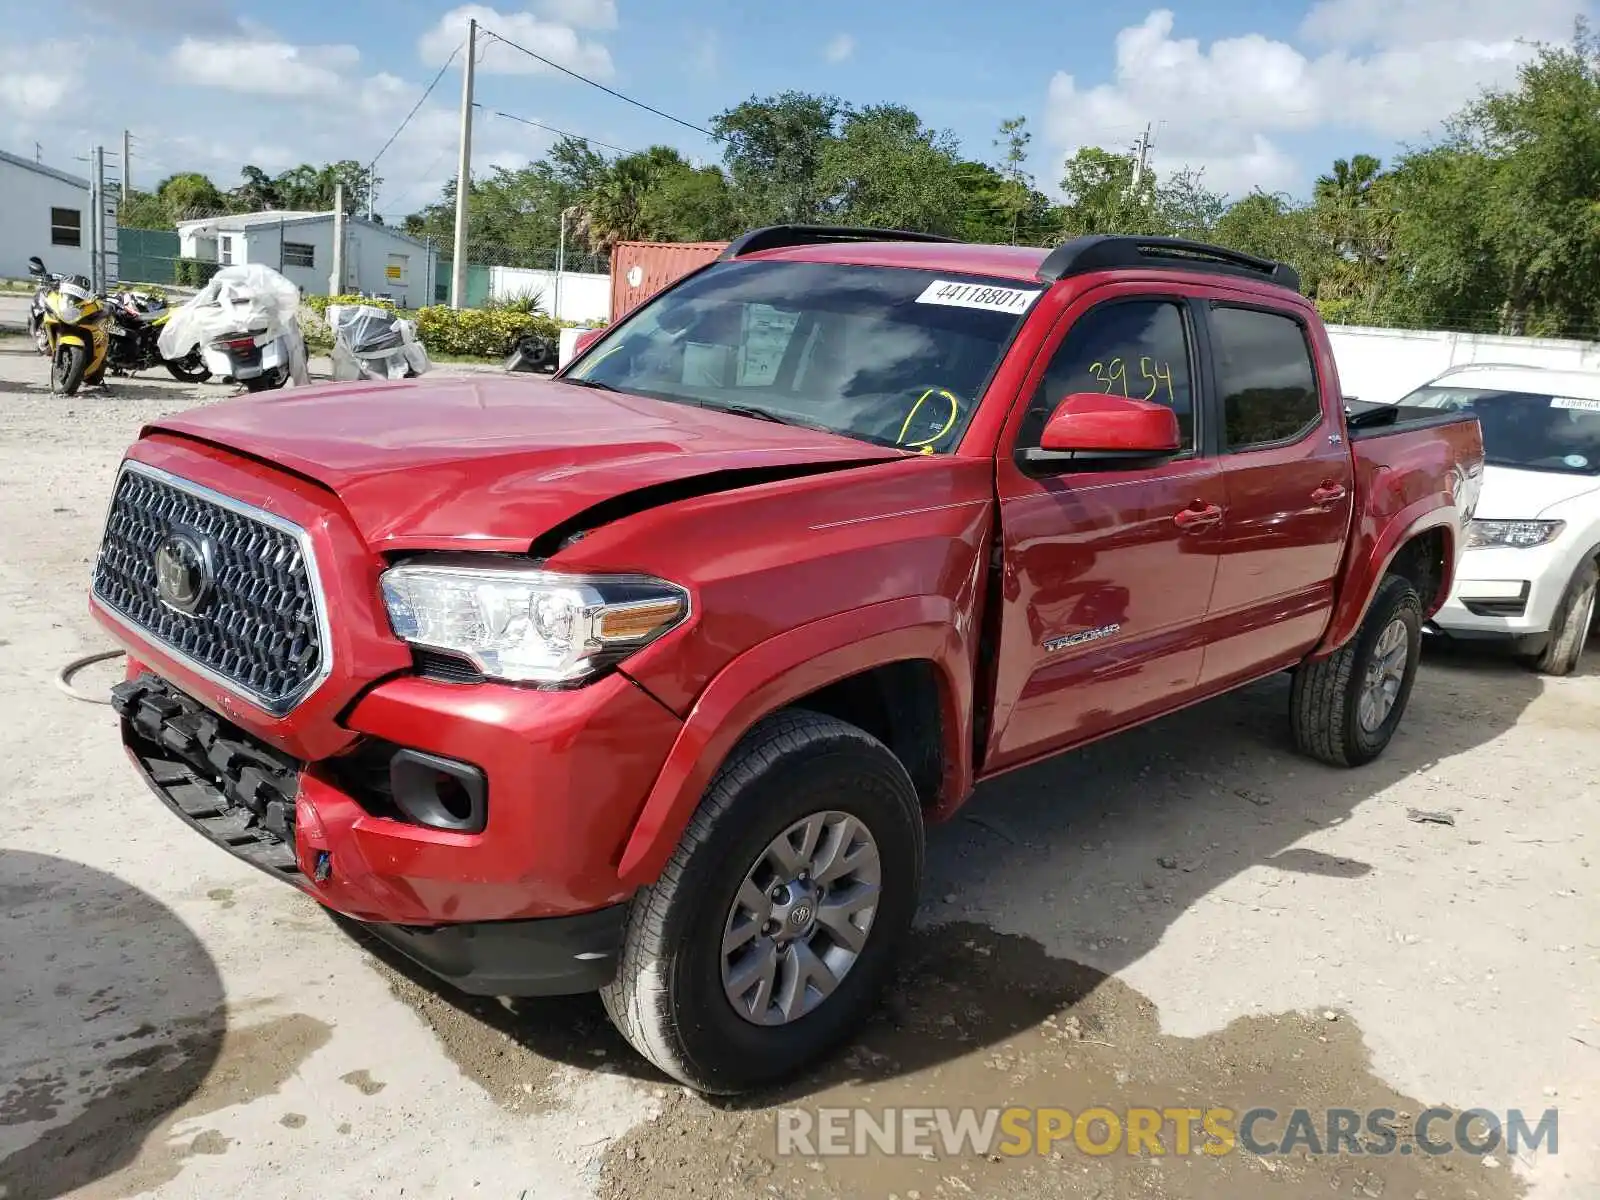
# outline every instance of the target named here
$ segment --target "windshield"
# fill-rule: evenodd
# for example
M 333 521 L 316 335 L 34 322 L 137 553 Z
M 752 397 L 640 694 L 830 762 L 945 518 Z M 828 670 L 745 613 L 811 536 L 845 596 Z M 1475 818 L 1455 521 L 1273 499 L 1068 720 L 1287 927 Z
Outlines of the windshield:
M 948 453 L 958 444 L 985 386 L 1027 309 L 1041 292 L 1008 281 L 897 268 L 782 262 L 736 261 L 716 265 L 649 301 L 588 353 L 563 378 L 666 400 L 736 411 L 929 453 Z
M 1480 421 L 1487 463 L 1533 470 L 1600 476 L 1600 400 L 1536 393 L 1427 385 L 1401 401 L 1401 405 L 1474 413 Z

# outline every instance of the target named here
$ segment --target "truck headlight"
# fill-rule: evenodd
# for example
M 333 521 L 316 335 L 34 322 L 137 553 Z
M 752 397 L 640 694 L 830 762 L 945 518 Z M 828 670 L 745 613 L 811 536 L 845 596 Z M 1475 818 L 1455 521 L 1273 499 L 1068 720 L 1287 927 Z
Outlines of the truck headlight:
M 1499 547 L 1506 548 L 1530 548 L 1548 544 L 1561 534 L 1565 521 L 1523 520 L 1519 521 L 1473 519 L 1469 524 L 1467 534 L 1467 549 Z
M 380 579 L 381 592 L 395 634 L 412 645 L 463 655 L 487 677 L 514 682 L 573 684 L 629 655 L 683 621 L 690 608 L 686 590 L 661 580 L 639 575 L 578 575 L 519 566 L 491 567 L 421 559 L 391 568 Z

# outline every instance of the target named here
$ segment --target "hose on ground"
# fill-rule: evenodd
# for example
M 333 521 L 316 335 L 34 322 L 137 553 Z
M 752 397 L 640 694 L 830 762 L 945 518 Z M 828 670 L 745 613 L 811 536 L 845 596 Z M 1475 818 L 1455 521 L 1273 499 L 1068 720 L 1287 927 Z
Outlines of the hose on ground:
M 55 680 L 57 685 L 64 693 L 73 698 L 88 703 L 110 705 L 110 698 L 86 695 L 73 687 L 71 680 L 78 671 L 90 665 L 122 656 L 125 652 L 119 649 L 93 653 L 76 658 L 65 665 L 58 673 Z

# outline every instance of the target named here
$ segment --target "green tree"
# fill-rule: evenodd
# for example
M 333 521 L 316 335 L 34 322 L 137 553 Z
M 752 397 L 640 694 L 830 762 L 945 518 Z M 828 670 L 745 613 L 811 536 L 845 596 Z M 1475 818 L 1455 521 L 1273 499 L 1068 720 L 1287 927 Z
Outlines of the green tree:
M 283 207 L 275 182 L 264 170 L 251 164 L 246 164 L 241 171 L 241 183 L 229 193 L 228 198 L 231 207 L 240 212 L 263 211 Z
M 788 222 L 814 222 L 827 215 L 827 189 L 820 184 L 819 176 L 826 147 L 835 139 L 840 121 L 850 113 L 850 106 L 835 96 L 788 91 L 776 96 L 752 98 L 715 116 L 710 128 L 725 141 L 724 162 L 732 181 L 736 206 L 742 223 L 749 226 Z
M 953 133 L 926 128 L 914 111 L 898 105 L 876 105 L 846 115 L 838 137 L 823 143 L 815 180 L 824 210 L 846 223 L 877 228 L 905 229 L 950 235 L 958 231 L 962 222 L 958 145 Z
M 156 196 L 167 217 L 167 226 L 181 220 L 222 213 L 226 208 L 224 198 L 216 186 L 206 175 L 196 172 L 187 172 L 173 175 L 161 181 L 156 189 Z
M 1032 135 L 1026 128 L 1027 122 L 1025 115 L 1001 121 L 994 145 L 1003 150 L 999 170 L 1004 182 L 998 198 L 1001 207 L 1009 221 L 1011 245 L 1017 244 L 1022 233 L 1024 217 L 1029 213 L 1034 194 L 1032 177 L 1023 169 Z
M 1137 184 L 1134 180 L 1134 163 L 1130 158 L 1095 147 L 1083 147 L 1066 162 L 1061 184 L 1065 199 L 1062 209 L 1061 233 L 1068 237 L 1097 233 L 1159 233 L 1156 214 L 1157 186 L 1154 174 L 1146 170 Z

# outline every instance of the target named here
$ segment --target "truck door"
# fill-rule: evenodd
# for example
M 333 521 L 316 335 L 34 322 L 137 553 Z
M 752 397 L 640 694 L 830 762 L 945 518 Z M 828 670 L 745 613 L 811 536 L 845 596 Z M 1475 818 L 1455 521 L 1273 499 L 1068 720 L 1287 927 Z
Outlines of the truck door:
M 1313 348 L 1317 345 L 1304 315 L 1242 302 L 1215 300 L 1204 306 L 1214 373 L 1215 423 L 1220 429 L 1226 516 L 1218 537 L 1221 554 L 1209 622 L 1211 632 L 1200 683 L 1210 689 L 1290 664 L 1318 642 L 1331 616 L 1337 572 L 1348 540 L 1353 506 L 1353 465 L 1337 406 L 1342 402 L 1336 388 L 1322 386 Z
M 1214 580 L 1223 491 L 1217 462 L 1206 454 L 1197 312 L 1183 287 L 1152 296 L 1150 285 L 1127 284 L 1098 287 L 1068 308 L 1043 348 L 996 453 L 1002 546 L 1001 625 L 984 771 L 1003 768 L 1098 735 L 1179 702 L 1196 691 L 1203 655 L 1202 629 Z M 1063 397 L 1083 390 L 1111 392 L 1168 403 L 1175 409 L 1186 448 L 1171 460 L 1132 468 L 1101 463 L 1050 475 L 1019 464 L 1015 450 L 1037 446 L 1044 422 Z

